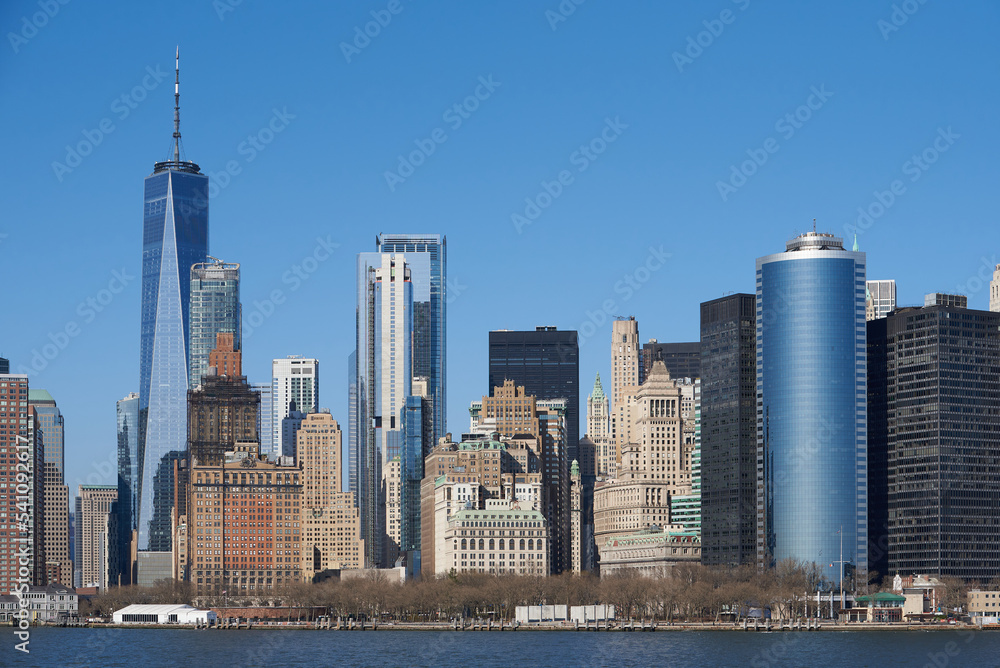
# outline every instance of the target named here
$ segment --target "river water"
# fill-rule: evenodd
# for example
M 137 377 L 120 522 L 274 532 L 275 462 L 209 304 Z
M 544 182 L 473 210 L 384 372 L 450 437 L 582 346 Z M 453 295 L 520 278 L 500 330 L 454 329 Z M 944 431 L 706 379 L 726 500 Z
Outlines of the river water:
M 973 666 L 977 668 L 1000 666 L 1000 631 L 943 630 L 939 631 L 884 631 L 751 633 L 734 631 L 626 633 L 546 632 L 426 632 L 402 631 L 352 632 L 285 630 L 176 630 L 72 628 L 31 628 L 29 655 L 15 650 L 14 629 L 1 628 L 0 666 L 143 668 L 147 666 L 258 666 L 262 667 L 363 666 L 453 666 L 467 668 L 483 666 L 590 666 L 597 667 L 650 666 L 680 668 L 708 666 L 795 667 L 841 666 L 855 668 Z

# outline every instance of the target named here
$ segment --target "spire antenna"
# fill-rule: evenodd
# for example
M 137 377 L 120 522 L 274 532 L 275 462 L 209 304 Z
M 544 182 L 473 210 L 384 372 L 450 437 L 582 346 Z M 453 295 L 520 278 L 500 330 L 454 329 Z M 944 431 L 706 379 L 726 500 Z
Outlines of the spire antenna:
M 813 232 L 815 235 L 816 231 L 816 218 L 814 218 L 813 221 Z M 175 135 L 179 137 L 179 134 Z
M 173 134 L 174 142 L 174 162 L 180 162 L 179 148 L 179 144 L 181 136 L 180 130 L 179 107 L 179 44 L 176 51 L 175 72 L 175 98 L 174 121 L 174 130 Z

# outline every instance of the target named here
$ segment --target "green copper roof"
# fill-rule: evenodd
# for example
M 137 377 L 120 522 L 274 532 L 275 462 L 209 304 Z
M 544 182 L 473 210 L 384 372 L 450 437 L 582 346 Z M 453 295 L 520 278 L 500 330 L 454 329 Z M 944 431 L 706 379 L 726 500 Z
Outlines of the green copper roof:
M 604 399 L 605 395 L 602 386 L 599 373 L 597 373 L 594 386 L 592 392 L 592 398 L 596 400 L 600 400 Z
M 571 466 L 571 476 L 579 476 L 580 474 L 579 464 L 577 460 L 573 459 Z
M 857 252 L 860 250 L 859 245 L 857 239 L 857 234 L 855 231 L 854 237 L 854 241 L 852 251 Z
M 866 603 L 872 601 L 877 603 L 890 602 L 905 602 L 905 597 L 900 595 L 888 592 L 880 592 L 870 596 L 860 596 L 856 599 L 859 603 L 863 602 Z
M 54 399 L 48 391 L 44 389 L 28 389 L 28 396 L 29 402 L 38 402 L 49 401 L 55 403 Z

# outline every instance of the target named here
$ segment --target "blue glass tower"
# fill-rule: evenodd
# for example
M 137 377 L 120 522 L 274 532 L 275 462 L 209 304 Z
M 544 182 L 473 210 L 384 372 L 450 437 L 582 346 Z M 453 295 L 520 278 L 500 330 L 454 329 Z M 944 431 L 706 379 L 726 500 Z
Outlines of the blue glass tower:
M 198 164 L 180 159 L 179 100 L 179 57 L 175 85 L 175 122 L 173 159 L 155 163 L 153 173 L 145 179 L 144 189 L 140 361 L 140 472 L 138 515 L 138 550 L 145 552 L 169 552 L 171 548 L 171 510 L 173 498 L 173 463 L 186 452 L 190 289 L 191 267 L 206 260 L 208 253 L 208 176 L 201 173 Z
M 841 559 L 862 574 L 867 573 L 867 397 L 865 306 L 866 262 L 864 252 L 844 250 L 841 238 L 813 231 L 788 241 L 785 252 L 759 258 L 756 263 L 757 306 L 756 311 L 758 486 L 758 560 L 767 567 L 788 558 L 819 565 L 830 582 L 841 581 Z
M 136 528 L 138 514 L 139 460 L 139 394 L 133 392 L 116 403 L 117 429 L 118 495 L 119 562 L 122 574 L 122 584 L 133 584 L 134 574 L 131 567 L 130 544 L 132 533 Z
M 218 333 L 232 333 L 234 337 L 234 350 L 241 350 L 240 264 L 213 259 L 211 263 L 193 265 L 190 269 L 189 362 L 189 381 L 190 389 L 197 387 L 208 370 L 210 353 L 216 346 Z

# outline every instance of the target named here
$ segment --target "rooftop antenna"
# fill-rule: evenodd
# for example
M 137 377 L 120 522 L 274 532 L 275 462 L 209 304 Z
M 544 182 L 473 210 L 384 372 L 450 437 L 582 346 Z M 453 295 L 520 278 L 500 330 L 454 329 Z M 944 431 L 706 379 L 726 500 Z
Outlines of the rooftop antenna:
M 816 231 L 816 218 L 814 218 L 813 221 L 813 232 L 815 235 Z M 179 138 L 179 133 L 175 136 L 178 136 Z
M 174 162 L 180 162 L 179 151 L 179 144 L 181 136 L 180 130 L 179 109 L 179 44 L 176 51 L 175 72 L 175 99 L 174 122 L 174 129 L 173 136 L 175 144 L 174 147 Z

